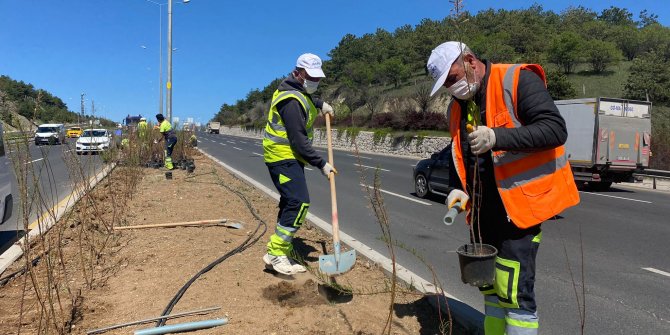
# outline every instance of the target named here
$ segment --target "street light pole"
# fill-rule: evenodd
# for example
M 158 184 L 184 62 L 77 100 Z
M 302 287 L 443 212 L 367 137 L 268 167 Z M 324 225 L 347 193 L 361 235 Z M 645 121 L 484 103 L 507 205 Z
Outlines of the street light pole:
M 162 56 L 163 52 L 162 45 L 162 6 L 160 5 L 158 6 L 159 12 L 159 108 L 158 113 L 161 114 L 163 113 L 163 96 L 162 65 Z
M 168 0 L 168 61 L 167 59 L 168 64 L 167 83 L 166 87 L 167 91 L 167 105 L 166 109 L 168 122 L 172 123 L 172 0 Z

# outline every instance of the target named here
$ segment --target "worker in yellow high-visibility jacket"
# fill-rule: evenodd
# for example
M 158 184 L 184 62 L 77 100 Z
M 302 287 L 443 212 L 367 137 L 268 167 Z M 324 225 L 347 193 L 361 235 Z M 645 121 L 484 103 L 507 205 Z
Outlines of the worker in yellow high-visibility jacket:
M 311 94 L 315 92 L 320 81 L 325 75 L 321 68 L 321 58 L 312 54 L 303 54 L 298 58 L 295 70 L 284 79 L 274 93 L 269 112 L 263 141 L 264 159 L 272 180 L 280 195 L 278 219 L 275 231 L 267 245 L 267 253 L 263 258 L 265 265 L 286 276 L 306 271 L 305 267 L 291 259 L 293 246 L 291 241 L 305 220 L 310 203 L 303 165 L 309 164 L 320 169 L 327 178 L 331 172 L 337 173 L 334 167 L 325 160 L 312 148 L 313 124 L 320 108 L 322 113 L 334 114 L 333 107 L 319 99 L 312 98 Z

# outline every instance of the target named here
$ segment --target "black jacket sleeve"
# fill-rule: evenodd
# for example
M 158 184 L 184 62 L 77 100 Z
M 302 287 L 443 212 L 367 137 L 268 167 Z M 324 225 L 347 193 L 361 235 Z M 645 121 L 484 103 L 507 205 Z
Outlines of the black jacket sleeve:
M 494 128 L 496 139 L 495 150 L 519 151 L 537 151 L 557 147 L 564 144 L 567 139 L 567 131 L 565 122 L 544 85 L 544 81 L 532 71 L 522 70 L 520 74 L 517 90 L 517 115 L 523 126 L 516 128 Z
M 277 106 L 278 111 L 284 123 L 289 141 L 291 147 L 304 159 L 311 165 L 320 169 L 324 166 L 326 162 L 312 147 L 307 135 L 306 124 L 306 115 L 300 103 L 294 99 L 287 99 L 280 102 Z

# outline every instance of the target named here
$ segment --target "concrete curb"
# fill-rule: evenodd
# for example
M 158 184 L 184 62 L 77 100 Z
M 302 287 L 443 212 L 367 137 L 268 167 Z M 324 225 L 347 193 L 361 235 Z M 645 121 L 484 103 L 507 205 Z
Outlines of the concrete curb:
M 30 243 L 41 234 L 45 233 L 59 221 L 67 211 L 75 205 L 81 197 L 83 195 L 74 188 L 69 196 L 67 196 L 49 210 L 44 213 L 29 225 L 29 227 L 37 227 L 32 229 L 23 237 L 16 242 L 0 256 L 0 275 L 15 261 L 23 255 L 23 247 L 26 243 Z M 88 180 L 88 186 L 91 188 L 95 187 L 107 174 L 115 168 L 116 164 L 113 163 L 103 168 L 102 170 Z
M 480 312 L 464 303 L 448 293 L 442 291 L 432 283 L 409 270 L 396 262 L 396 268 L 397 278 L 407 284 L 412 286 L 418 291 L 428 296 L 428 300 L 435 309 L 443 311 L 450 310 L 454 321 L 458 323 L 460 327 L 467 330 L 467 334 L 483 334 L 483 316 Z M 392 274 L 392 260 L 340 230 L 340 238 L 341 242 L 356 250 L 358 254 L 381 266 L 387 274 Z M 255 180 L 238 170 L 228 165 L 199 148 L 196 149 L 201 153 L 227 170 L 268 195 L 278 201 L 280 197 L 278 193 Z M 308 213 L 307 217 L 315 226 L 328 235 L 332 235 L 332 226 L 328 223 L 315 215 Z

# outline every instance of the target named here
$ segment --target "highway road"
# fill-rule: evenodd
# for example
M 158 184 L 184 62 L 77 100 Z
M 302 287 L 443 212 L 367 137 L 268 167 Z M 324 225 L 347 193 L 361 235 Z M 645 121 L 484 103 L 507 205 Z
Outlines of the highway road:
M 614 186 L 610 192 L 580 192 L 581 204 L 565 211 L 560 218 L 543 224 L 543 237 L 537 261 L 536 290 L 542 334 L 579 334 L 582 291 L 586 293 L 585 334 L 670 334 L 670 240 L 670 193 Z M 361 175 L 371 184 L 374 168 L 379 167 L 385 204 L 391 223 L 391 237 L 423 257 L 435 268 L 444 290 L 478 310 L 483 312 L 483 301 L 477 289 L 462 283 L 455 249 L 468 241 L 468 230 L 461 215 L 452 226 L 443 225 L 442 218 L 446 210 L 443 196 L 425 200 L 413 196 L 412 170 L 416 160 L 390 156 L 362 154 L 360 160 L 351 152 L 335 150 L 334 164 L 339 172 L 336 179 L 341 230 L 383 254 L 388 253 L 361 183 Z M 261 140 L 223 135 L 199 133 L 199 148 L 270 188 L 274 189 L 263 161 Z M 311 200 L 310 212 L 328 221 L 330 215 L 329 184 L 318 169 L 309 166 L 306 171 Z M 401 250 L 397 257 L 398 262 L 429 281 L 433 276 L 413 253 Z M 325 148 L 316 149 L 326 158 Z
M 31 158 L 26 165 L 30 164 L 35 172 L 39 177 L 39 183 L 45 204 L 41 206 L 35 205 L 29 216 L 28 224 L 34 222 L 44 211 L 45 206 L 52 207 L 72 193 L 72 182 L 66 160 L 76 156 L 77 162 L 88 176 L 92 176 L 99 171 L 102 166 L 102 161 L 98 155 L 84 155 L 80 156 L 74 155 L 74 147 L 75 139 L 68 139 L 66 145 L 50 145 L 36 146 L 32 143 L 29 147 Z M 9 221 L 0 225 L 0 254 L 10 247 L 13 242 L 25 234 L 25 225 L 19 204 L 20 200 L 16 178 L 14 178 L 12 185 L 12 192 L 14 199 L 13 215 Z M 32 188 L 32 183 L 28 181 L 28 185 Z

